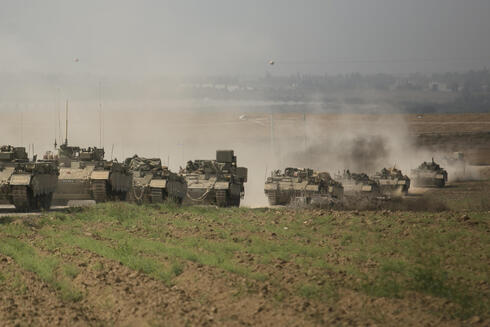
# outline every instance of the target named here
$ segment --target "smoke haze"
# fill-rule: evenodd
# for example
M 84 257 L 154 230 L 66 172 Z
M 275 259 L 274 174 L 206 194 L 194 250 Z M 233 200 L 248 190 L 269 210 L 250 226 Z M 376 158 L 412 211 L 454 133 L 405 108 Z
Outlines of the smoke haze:
M 67 1 L 59 0 L 34 1 L 3 0 L 0 5 L 0 38 L 2 45 L 0 56 L 0 72 L 9 72 L 92 73 L 104 75 L 178 75 L 263 74 L 267 69 L 276 74 L 311 73 L 382 72 L 387 73 L 451 71 L 467 70 L 488 66 L 490 58 L 490 44 L 486 42 L 490 28 L 490 3 L 486 0 L 426 0 L 316 1 L 253 0 L 244 1 L 209 0 L 163 1 L 146 0 L 142 1 L 110 0 Z M 275 60 L 276 66 L 272 69 L 268 64 L 269 60 Z M 75 65 L 74 58 L 79 58 Z

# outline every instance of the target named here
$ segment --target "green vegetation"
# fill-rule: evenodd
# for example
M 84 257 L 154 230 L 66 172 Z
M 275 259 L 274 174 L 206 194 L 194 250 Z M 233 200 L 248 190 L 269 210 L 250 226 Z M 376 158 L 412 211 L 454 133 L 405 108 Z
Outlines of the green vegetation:
M 10 238 L 3 238 L 0 244 L 0 253 L 8 256 L 12 258 L 24 269 L 35 273 L 43 280 L 60 292 L 62 299 L 72 301 L 79 301 L 83 295 L 72 285 L 71 281 L 77 274 L 76 268 L 67 264 L 60 264 L 59 260 L 52 256 L 45 256 L 38 253 L 29 245 L 21 241 Z
M 81 296 L 69 282 L 79 274 L 79 268 L 65 262 L 65 258 L 81 250 L 91 252 L 163 281 L 168 285 L 178 284 L 178 277 L 193 265 L 205 266 L 245 278 L 244 284 L 236 284 L 236 297 L 261 292 L 265 283 L 272 299 L 280 303 L 292 295 L 315 301 L 334 303 L 341 289 L 347 289 L 373 297 L 405 298 L 410 291 L 448 300 L 453 305 L 444 314 L 462 319 L 477 315 L 486 315 L 490 310 L 488 295 L 478 285 L 488 282 L 488 220 L 490 216 L 488 212 L 470 212 L 461 220 L 457 213 L 404 212 L 387 214 L 382 212 L 329 212 L 316 210 L 220 209 L 209 207 L 178 207 L 171 204 L 140 206 L 124 203 L 109 203 L 69 213 L 50 213 L 41 217 L 33 228 L 11 223 L 0 225 L 0 235 L 6 239 L 0 244 L 0 252 L 13 258 L 22 268 L 33 272 L 60 292 L 64 298 L 76 300 Z M 104 265 L 100 262 L 88 267 L 96 271 L 104 271 Z M 285 280 L 284 271 L 291 276 Z

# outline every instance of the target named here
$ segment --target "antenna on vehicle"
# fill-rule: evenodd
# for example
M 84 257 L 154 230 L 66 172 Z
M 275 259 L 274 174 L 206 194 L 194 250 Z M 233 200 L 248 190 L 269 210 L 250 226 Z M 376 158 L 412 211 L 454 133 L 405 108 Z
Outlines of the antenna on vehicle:
M 23 142 L 23 115 L 21 111 L 20 113 L 20 143 L 22 146 Z
M 102 93 L 101 85 L 101 81 L 99 81 L 99 103 L 99 146 L 102 147 L 102 131 L 103 127 L 102 126 L 103 122 L 102 109 L 102 101 L 101 96 L 102 98 L 101 91 Z
M 65 114 L 66 118 L 65 133 L 65 145 L 68 145 L 68 98 L 66 101 L 66 110 Z
M 111 160 L 113 160 L 114 145 L 115 144 L 112 144 L 111 155 Z
M 62 136 L 61 113 L 60 107 L 61 105 L 61 99 L 59 99 L 58 104 L 57 112 L 58 116 L 58 134 L 57 136 L 59 143 L 62 143 Z

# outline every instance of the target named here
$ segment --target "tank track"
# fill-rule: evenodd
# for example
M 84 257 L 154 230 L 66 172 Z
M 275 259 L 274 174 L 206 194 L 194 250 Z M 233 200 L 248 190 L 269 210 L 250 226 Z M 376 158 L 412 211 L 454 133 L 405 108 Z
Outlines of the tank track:
M 102 202 L 106 202 L 108 198 L 107 193 L 107 184 L 105 180 L 94 180 L 91 185 L 93 197 L 96 202 L 97 203 Z
M 162 203 L 164 199 L 163 194 L 163 192 L 161 188 L 151 188 L 150 190 L 151 202 L 154 203 Z
M 278 203 L 278 197 L 277 192 L 273 191 L 267 193 L 268 197 L 269 204 L 272 205 L 277 205 Z
M 40 205 L 43 210 L 48 210 L 50 209 L 53 196 L 53 193 L 48 193 L 39 196 L 40 200 Z
M 219 207 L 225 207 L 228 205 L 227 192 L 226 190 L 216 190 L 216 202 Z
M 241 206 L 240 205 L 241 198 L 240 197 L 240 196 L 239 196 L 235 197 L 235 198 L 230 201 L 232 201 L 231 205 L 237 207 Z
M 41 209 L 46 210 L 50 209 L 53 196 L 53 193 L 48 193 L 34 196 L 31 189 L 27 186 L 12 186 L 12 200 L 15 207 L 17 211 L 28 211 Z
M 35 204 L 34 201 L 32 194 L 28 188 L 27 186 L 12 186 L 12 197 L 13 203 L 17 210 L 20 211 L 27 211 L 32 210 Z
M 181 205 L 183 201 L 183 198 L 176 195 L 172 196 L 169 196 L 170 201 L 171 201 L 178 205 Z

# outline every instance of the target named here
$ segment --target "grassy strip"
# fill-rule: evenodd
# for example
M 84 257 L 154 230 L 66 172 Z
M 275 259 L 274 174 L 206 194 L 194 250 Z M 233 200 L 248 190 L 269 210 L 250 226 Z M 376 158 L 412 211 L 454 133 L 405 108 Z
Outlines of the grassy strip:
M 232 244 L 205 241 L 199 238 L 169 242 L 165 242 L 149 240 L 123 231 L 117 231 L 105 230 L 99 232 L 103 238 L 108 238 L 127 245 L 142 253 L 162 257 L 166 257 L 182 259 L 222 269 L 239 275 L 257 280 L 263 280 L 267 277 L 262 274 L 252 272 L 246 267 L 235 262 L 234 257 L 234 253 L 238 248 Z
M 60 293 L 62 299 L 68 301 L 79 301 L 82 297 L 82 293 L 72 285 L 71 281 L 78 273 L 77 268 L 68 264 L 64 264 L 54 257 L 50 256 L 42 256 L 26 243 L 12 238 L 3 238 L 0 244 L 0 252 L 12 258 L 24 269 L 32 272 L 38 275 L 40 279 L 46 282 Z
M 272 215 L 268 211 L 247 209 L 224 209 L 224 213 L 213 208 L 198 208 L 198 212 L 204 212 L 205 221 L 220 222 L 226 222 L 226 228 L 220 228 L 213 226 L 214 232 L 219 236 L 219 241 L 209 241 L 201 237 L 190 237 L 179 241 L 179 246 L 184 241 L 188 248 L 203 247 L 218 254 L 224 251 L 230 252 L 237 251 L 248 252 L 260 255 L 267 255 L 266 262 L 274 258 L 287 259 L 292 255 L 297 255 L 311 257 L 321 257 L 328 252 L 328 248 L 315 246 L 311 244 L 306 245 L 292 240 L 292 238 L 301 238 L 310 242 L 319 240 L 322 235 L 312 235 L 311 229 L 305 227 L 302 220 L 290 222 L 290 229 L 285 229 L 281 226 L 271 225 L 264 227 L 266 233 L 276 235 L 278 240 L 268 241 L 264 240 L 263 237 L 253 236 L 249 239 L 240 239 L 236 236 L 238 231 L 256 230 L 257 226 L 250 222 L 241 218 L 242 214 L 258 213 L 260 221 L 269 221 L 260 214 Z M 161 216 L 156 217 L 155 209 L 143 206 L 134 207 L 125 205 L 119 207 L 110 204 L 97 209 L 95 213 L 87 212 L 79 214 L 77 218 L 84 220 L 110 223 L 116 221 L 121 222 L 120 226 L 111 227 L 110 229 L 127 230 L 137 226 L 142 228 L 145 232 L 149 232 L 149 236 L 163 240 L 167 242 L 168 238 L 166 234 L 168 230 L 168 224 L 176 226 L 180 229 L 191 228 L 197 224 L 190 219 L 183 219 L 169 218 Z M 197 208 L 177 208 L 170 206 L 170 213 L 188 213 L 187 209 L 192 212 Z M 159 210 L 168 210 L 167 206 L 154 207 Z M 329 218 L 323 219 L 328 222 Z
M 114 245 L 104 241 L 97 240 L 93 238 L 79 235 L 76 231 L 65 231 L 43 230 L 41 233 L 44 239 L 44 244 L 49 247 L 49 244 L 54 241 L 58 244 L 67 247 L 77 247 L 92 252 L 109 259 L 119 262 L 128 267 L 134 270 L 142 272 L 163 281 L 168 285 L 172 285 L 172 279 L 183 271 L 181 262 L 174 260 L 170 267 L 166 266 L 141 252 L 135 242 L 131 240 L 124 240 Z

